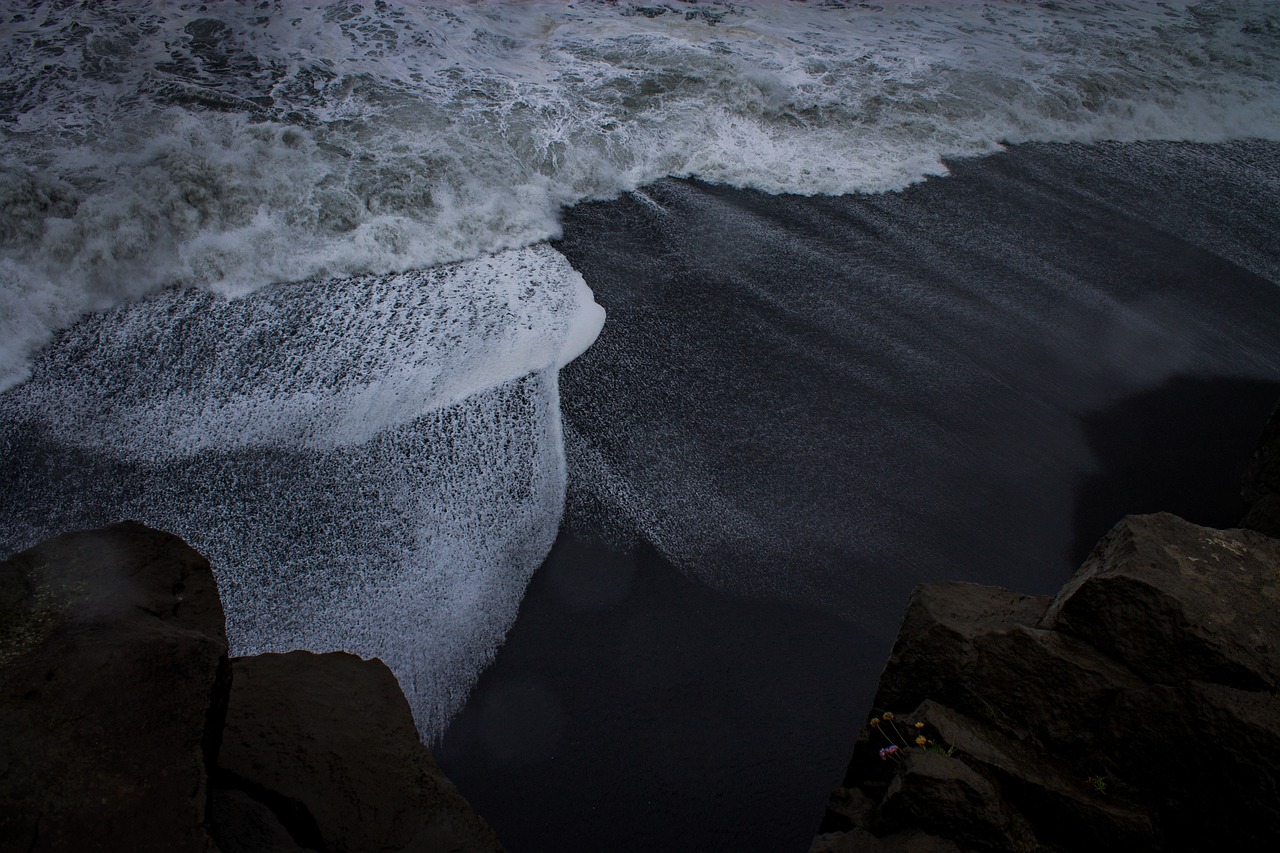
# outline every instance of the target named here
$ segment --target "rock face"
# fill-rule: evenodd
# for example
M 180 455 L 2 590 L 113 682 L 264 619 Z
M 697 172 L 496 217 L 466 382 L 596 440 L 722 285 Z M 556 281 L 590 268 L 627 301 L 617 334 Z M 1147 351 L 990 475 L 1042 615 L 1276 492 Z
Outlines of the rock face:
M 206 828 L 207 770 L 216 757 L 230 681 L 223 612 L 209 563 L 177 538 L 129 522 L 100 530 L 66 534 L 0 563 L 0 849 L 30 851 L 74 850 L 203 851 L 214 849 Z
M 886 850 L 945 849 L 1007 851 L 1270 849 L 1280 814 L 1280 541 L 1248 529 L 1221 531 L 1199 527 L 1167 514 L 1127 517 L 1106 536 L 1070 582 L 1055 597 L 1032 597 L 968 583 L 921 586 L 913 596 L 875 698 L 874 722 L 861 732 L 843 785 L 833 793 L 814 850 Z
M 300 651 L 234 659 L 234 681 L 215 782 L 214 829 L 223 853 L 258 853 L 263 849 L 298 850 L 285 844 L 288 837 L 310 849 L 330 851 L 465 851 L 501 849 L 497 839 L 446 778 L 418 736 L 407 701 L 386 665 L 340 652 L 320 655 Z M 270 837 L 278 839 L 270 849 L 262 843 L 263 822 L 270 826 Z
M 254 853 L 277 851 L 501 851 L 495 836 L 439 770 L 416 734 L 405 698 L 385 665 L 342 653 L 269 655 L 228 660 L 222 607 L 209 563 L 175 536 L 127 522 L 98 530 L 63 535 L 0 563 L 0 851 L 124 851 Z

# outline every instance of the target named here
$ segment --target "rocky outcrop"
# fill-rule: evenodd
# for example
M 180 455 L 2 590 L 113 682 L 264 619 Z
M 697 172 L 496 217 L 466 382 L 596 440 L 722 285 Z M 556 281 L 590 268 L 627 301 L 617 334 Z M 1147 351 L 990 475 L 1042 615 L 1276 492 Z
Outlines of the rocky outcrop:
M 215 781 L 213 827 L 223 853 L 259 853 L 265 849 L 299 850 L 282 843 L 287 836 L 311 849 L 329 851 L 472 851 L 500 849 L 496 838 L 442 773 L 428 749 L 420 742 L 407 702 L 390 670 L 383 663 L 339 652 L 320 655 L 299 651 L 234 659 L 233 685 Z M 359 820 L 352 820 L 352 804 L 359 804 Z M 280 839 L 267 849 L 263 838 Z
M 497 839 L 440 771 L 415 731 L 407 702 L 384 664 L 341 653 L 318 655 L 305 652 L 228 659 L 223 612 L 209 563 L 177 537 L 130 522 L 61 536 L 0 563 L 0 851 L 123 851 L 255 853 L 278 851 L 501 851 Z
M 874 720 L 860 734 L 843 785 L 834 792 L 813 850 L 1096 851 L 1270 849 L 1280 817 L 1280 541 L 1253 530 L 1212 530 L 1163 514 L 1127 517 L 1106 536 L 1070 582 L 1054 597 L 1032 597 L 968 583 L 921 586 L 913 595 L 875 698 Z
M 29 851 L 64 850 L 206 851 L 214 848 L 206 829 L 207 771 L 216 758 L 230 683 L 223 610 L 208 562 L 179 539 L 129 522 L 104 529 L 64 535 L 17 555 L 0 566 L 0 849 Z

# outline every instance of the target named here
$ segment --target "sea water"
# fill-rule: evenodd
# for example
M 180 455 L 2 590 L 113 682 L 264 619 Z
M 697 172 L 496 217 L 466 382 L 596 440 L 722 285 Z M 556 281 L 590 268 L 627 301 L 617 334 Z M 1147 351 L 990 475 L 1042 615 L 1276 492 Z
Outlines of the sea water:
M 341 647 L 386 658 L 406 685 L 424 733 L 439 733 L 510 626 L 526 581 L 556 535 L 566 480 L 556 372 L 598 334 L 603 317 L 578 275 L 543 241 L 556 236 L 565 206 L 635 190 L 663 176 L 688 176 L 776 193 L 888 192 L 948 171 L 943 159 L 986 154 L 1020 141 L 1280 139 L 1280 18 L 1271 2 L 896 3 L 752 2 L 147 3 L 58 2 L 8 3 L 0 17 L 0 443 L 5 452 L 0 551 L 11 553 L 59 530 L 131 516 L 177 531 L 211 557 L 224 590 L 234 651 Z M 731 589 L 734 579 L 699 578 Z

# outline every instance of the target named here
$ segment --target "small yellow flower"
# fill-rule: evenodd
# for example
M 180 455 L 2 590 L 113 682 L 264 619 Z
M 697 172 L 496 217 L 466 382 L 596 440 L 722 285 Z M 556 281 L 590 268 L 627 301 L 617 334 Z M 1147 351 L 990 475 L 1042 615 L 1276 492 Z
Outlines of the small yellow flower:
M 880 720 L 877 718 L 873 718 L 870 722 L 870 726 L 874 728 L 878 728 L 880 724 Z
M 922 722 L 916 722 L 913 726 L 917 729 L 921 729 L 926 725 Z
M 883 715 L 883 719 L 886 721 L 891 721 L 894 719 L 894 715 L 890 712 L 885 712 Z
M 915 741 L 917 745 L 921 746 L 925 746 L 928 740 L 923 736 L 919 736 Z

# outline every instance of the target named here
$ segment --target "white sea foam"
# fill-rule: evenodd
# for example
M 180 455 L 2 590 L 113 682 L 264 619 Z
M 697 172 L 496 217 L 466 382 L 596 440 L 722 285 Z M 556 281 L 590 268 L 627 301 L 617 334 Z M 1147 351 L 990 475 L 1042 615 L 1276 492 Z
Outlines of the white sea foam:
M 30 3 L 7 15 L 0 36 L 0 388 L 25 376 L 25 356 L 76 317 L 174 283 L 239 294 L 271 282 L 414 269 L 532 243 L 554 235 L 563 205 L 628 190 L 665 175 L 687 175 L 775 192 L 824 193 L 890 190 L 945 170 L 941 158 L 988 152 L 1011 140 L 1200 139 L 1280 135 L 1280 25 L 1269 2 L 881 3 L 558 3 L 544 2 L 163 4 L 134 1 L 109 4 Z
M 555 539 L 563 503 L 566 478 L 556 385 L 558 369 L 591 343 L 604 316 L 564 257 L 544 245 L 426 271 L 291 285 L 232 300 L 194 290 L 175 290 L 81 321 L 38 354 L 31 379 L 0 397 L 0 445 L 17 458 L 23 436 L 38 435 L 56 472 L 37 478 L 7 472 L 0 545 L 6 553 L 62 530 L 132 517 L 178 532 L 213 560 L 222 587 L 233 651 L 245 653 L 296 648 L 346 649 L 385 659 L 402 679 L 424 733 L 437 734 L 460 704 L 514 619 L 526 582 Z
M 41 422 L 48 431 L 78 445 L 131 460 L 158 462 L 211 450 L 280 447 L 325 451 L 369 441 L 378 434 L 536 371 L 553 373 L 591 344 L 605 320 L 580 275 L 552 248 L 537 246 L 422 271 L 317 282 L 270 289 L 255 298 L 232 300 L 198 292 L 173 291 L 92 319 L 66 336 L 40 359 L 35 377 L 9 394 L 4 410 L 19 420 Z

